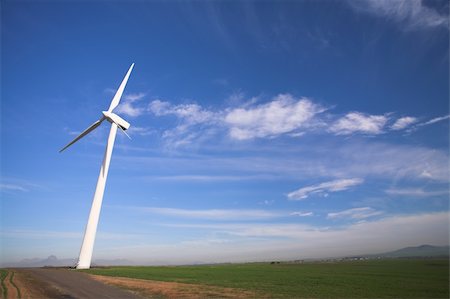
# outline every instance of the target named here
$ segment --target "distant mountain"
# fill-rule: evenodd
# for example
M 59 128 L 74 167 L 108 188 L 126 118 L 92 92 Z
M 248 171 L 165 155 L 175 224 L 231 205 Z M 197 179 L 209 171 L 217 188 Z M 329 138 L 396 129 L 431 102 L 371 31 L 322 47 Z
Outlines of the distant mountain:
M 43 267 L 47 266 L 52 267 L 72 267 L 76 265 L 77 261 L 75 258 L 71 259 L 58 259 L 56 256 L 52 255 L 45 259 L 34 258 L 32 259 L 24 259 L 18 262 L 13 262 L 1 264 L 0 267 Z M 103 259 L 95 260 L 92 263 L 93 266 L 118 266 L 133 265 L 134 263 L 128 260 L 122 259 L 109 260 Z
M 32 259 L 24 259 L 18 262 L 13 262 L 5 263 L 0 266 L 5 267 L 43 267 L 47 266 L 56 267 L 61 267 L 68 266 L 66 267 L 74 266 L 76 263 L 76 259 L 58 259 L 56 256 L 52 255 L 45 259 L 34 258 Z
M 414 247 L 408 247 L 393 251 L 374 255 L 371 256 L 376 256 L 390 258 L 413 257 L 449 257 L 449 250 L 450 250 L 449 246 L 440 246 L 424 245 Z
M 358 259 L 363 258 L 403 258 L 426 257 L 449 257 L 450 246 L 442 246 L 422 245 L 415 247 L 408 247 L 393 251 L 383 253 L 353 257 Z M 45 259 L 34 258 L 32 259 L 24 259 L 19 262 L 13 262 L 0 264 L 0 267 L 43 267 L 47 266 L 52 267 L 72 267 L 76 265 L 77 259 L 58 259 L 55 255 L 51 255 Z M 116 259 L 112 260 L 102 259 L 92 261 L 92 266 L 127 266 L 138 265 L 126 259 Z M 205 264 L 200 262 L 197 264 Z

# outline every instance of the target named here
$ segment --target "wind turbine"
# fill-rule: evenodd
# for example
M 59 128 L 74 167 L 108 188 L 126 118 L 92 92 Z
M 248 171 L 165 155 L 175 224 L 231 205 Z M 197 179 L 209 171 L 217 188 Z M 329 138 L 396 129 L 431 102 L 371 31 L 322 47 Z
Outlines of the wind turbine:
M 76 268 L 79 269 L 88 269 L 90 268 L 94 244 L 101 207 L 109 168 L 114 143 L 118 127 L 129 137 L 125 131 L 130 127 L 129 123 L 114 113 L 112 112 L 118 105 L 127 82 L 134 65 L 134 62 L 130 67 L 112 100 L 109 109 L 106 111 L 102 111 L 102 117 L 95 122 L 72 141 L 59 151 L 61 152 L 98 127 L 105 119 L 111 123 L 111 127 L 102 164 L 95 191 L 92 204 L 78 261 Z

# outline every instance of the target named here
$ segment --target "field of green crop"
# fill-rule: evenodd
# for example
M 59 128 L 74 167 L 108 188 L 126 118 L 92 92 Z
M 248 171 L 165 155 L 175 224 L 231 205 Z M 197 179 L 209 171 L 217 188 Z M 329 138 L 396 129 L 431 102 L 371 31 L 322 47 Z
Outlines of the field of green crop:
M 279 264 L 261 263 L 192 266 L 154 267 L 114 267 L 88 270 L 92 274 L 135 278 L 162 281 L 168 281 L 209 285 L 244 289 L 256 291 L 267 294 L 273 297 L 344 298 L 449 298 L 449 261 L 429 259 L 406 260 L 376 260 L 328 263 L 324 262 L 297 264 L 283 263 Z
M 7 298 L 8 294 L 7 289 L 5 284 L 5 280 L 8 274 L 8 271 L 5 269 L 0 269 L 0 273 L 1 287 L 2 298 Z

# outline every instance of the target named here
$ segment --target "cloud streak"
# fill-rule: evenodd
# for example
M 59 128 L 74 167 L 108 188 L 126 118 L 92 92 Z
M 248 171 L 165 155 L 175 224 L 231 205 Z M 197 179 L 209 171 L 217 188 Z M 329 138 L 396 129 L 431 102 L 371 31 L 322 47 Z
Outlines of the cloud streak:
M 413 117 L 403 117 L 396 120 L 396 121 L 391 127 L 392 130 L 401 130 L 406 128 L 410 126 L 414 123 L 417 122 L 417 118 Z
M 293 212 L 289 214 L 292 216 L 305 217 L 312 216 L 315 214 L 312 212 Z
M 383 133 L 383 128 L 389 119 L 383 115 L 368 115 L 363 113 L 357 112 L 351 112 L 336 121 L 328 130 L 336 135 L 349 135 L 355 133 L 361 133 L 366 134 L 375 135 Z
M 344 218 L 355 219 L 359 220 L 379 215 L 383 213 L 384 212 L 374 210 L 373 208 L 369 207 L 362 207 L 360 208 L 355 208 L 342 211 L 338 212 L 328 213 L 327 218 L 330 219 L 337 219 Z
M 189 145 L 204 138 L 208 138 L 216 129 L 220 125 L 222 117 L 222 112 L 215 112 L 204 108 L 197 104 L 185 104 L 173 105 L 167 101 L 157 100 L 153 100 L 148 106 L 148 112 L 158 117 L 171 116 L 175 116 L 179 121 L 174 128 L 165 130 L 162 135 L 162 138 L 168 143 L 169 147 L 176 148 L 180 146 Z
M 324 147 L 322 143 L 312 143 L 308 147 L 292 145 L 288 148 L 273 142 L 273 146 L 258 147 L 257 151 L 253 150 L 242 155 L 237 155 L 231 150 L 224 153 L 221 147 L 206 148 L 209 153 L 195 156 L 195 158 L 187 156 L 174 156 L 164 154 L 160 156 L 116 156 L 117 163 L 121 163 L 128 168 L 142 169 L 142 167 L 165 170 L 154 174 L 155 178 L 164 176 L 169 177 L 174 175 L 172 169 L 183 169 L 183 174 L 175 174 L 176 176 L 190 174 L 203 177 L 218 173 L 222 176 L 261 176 L 266 180 L 290 180 L 301 177 L 307 180 L 319 181 L 325 178 L 348 178 L 385 179 L 430 180 L 438 182 L 448 182 L 449 172 L 448 166 L 449 160 L 447 151 L 417 146 L 380 143 L 370 139 L 357 142 L 340 141 Z M 220 150 L 221 156 L 216 156 L 210 154 Z M 191 179 L 188 177 L 180 177 L 180 179 Z M 151 175 L 147 174 L 146 179 Z
M 172 208 L 150 207 L 139 207 L 139 210 L 151 213 L 167 216 L 173 217 L 188 218 L 198 219 L 217 220 L 246 220 L 265 219 L 281 217 L 282 214 L 275 212 L 263 210 L 249 210 L 241 209 L 237 210 L 215 209 L 195 210 L 181 209 Z
M 431 191 L 425 190 L 421 188 L 393 188 L 385 190 L 385 193 L 392 196 L 411 197 L 428 197 L 439 196 L 444 195 L 449 193 L 449 191 L 447 190 L 437 190 Z
M 426 122 L 418 124 L 417 126 L 425 126 L 429 125 L 442 121 L 449 119 L 450 119 L 450 115 L 445 115 L 447 116 L 437 117 L 432 119 Z
M 141 99 L 144 94 L 131 95 L 129 101 L 124 103 L 120 111 L 131 116 L 138 116 L 144 113 L 150 114 L 156 117 L 173 117 L 177 121 L 174 127 L 165 129 L 160 135 L 170 148 L 196 144 L 213 138 L 225 133 L 231 140 L 241 141 L 259 139 L 271 139 L 282 136 L 297 138 L 309 133 L 317 134 L 330 133 L 336 136 L 344 136 L 360 134 L 367 136 L 378 135 L 410 128 L 415 128 L 448 119 L 450 115 L 433 119 L 425 123 L 414 125 L 419 119 L 415 117 L 409 116 L 399 118 L 394 121 L 388 114 L 380 115 L 373 115 L 358 111 L 350 112 L 339 118 L 327 109 L 310 98 L 303 97 L 297 98 L 288 93 L 279 94 L 271 98 L 268 102 L 261 104 L 254 98 L 243 102 L 243 95 L 240 91 L 238 103 L 231 103 L 230 107 L 216 110 L 203 107 L 197 103 L 175 104 L 158 99 L 151 101 L 146 108 L 131 106 L 133 102 Z M 240 104 L 237 108 L 231 106 L 236 104 Z
M 397 249 L 415 244 L 424 244 L 443 245 L 448 244 L 448 212 L 438 212 L 413 215 L 398 215 L 362 222 L 358 222 L 334 229 L 300 224 L 283 224 L 239 223 L 223 224 L 219 223 L 203 224 L 167 224 L 163 226 L 177 230 L 198 230 L 203 231 L 206 235 L 202 237 L 172 246 L 163 246 L 119 247 L 115 250 L 122 255 L 126 251 L 131 256 L 139 257 L 152 263 L 165 263 L 168 259 L 172 263 L 186 263 L 200 260 L 204 262 L 241 262 L 272 260 L 326 257 L 378 253 Z M 148 252 L 152 252 L 152 260 L 147 260 Z M 182 256 L 178 255 L 180 251 L 184 252 Z
M 326 182 L 301 188 L 288 194 L 287 195 L 288 199 L 293 200 L 302 200 L 307 198 L 312 195 L 323 195 L 327 197 L 328 193 L 342 191 L 349 189 L 351 187 L 362 184 L 364 180 L 359 178 L 353 178 L 351 179 L 343 179 L 331 181 Z
M 240 140 L 246 140 L 258 138 L 273 138 L 288 133 L 298 132 L 300 130 L 307 130 L 317 126 L 320 122 L 314 117 L 326 110 L 311 100 L 306 98 L 295 99 L 291 94 L 280 94 L 273 98 L 267 103 L 254 106 L 255 101 L 244 103 L 240 108 L 227 108 L 223 110 L 215 111 L 204 108 L 197 104 L 187 104 L 173 105 L 167 101 L 157 100 L 152 101 L 148 107 L 148 111 L 152 114 L 159 117 L 173 115 L 182 121 L 175 128 L 164 131 L 163 138 L 172 141 L 176 141 L 180 144 L 188 144 L 200 136 L 193 128 L 201 129 L 205 131 L 221 130 L 225 129 L 231 139 Z
M 419 0 L 348 0 L 350 6 L 356 10 L 394 21 L 404 26 L 405 29 L 413 30 L 442 27 L 443 28 L 448 28 L 448 16 L 440 14 L 439 12 L 432 8 L 425 5 L 425 1 Z
M 20 185 L 14 184 L 8 184 L 0 183 L 0 191 L 19 191 L 24 192 L 28 191 L 28 189 Z
M 161 116 L 172 115 L 176 116 L 181 119 L 185 120 L 190 125 L 203 123 L 212 122 L 216 119 L 217 114 L 211 111 L 204 109 L 198 104 L 187 104 L 173 105 L 166 101 L 154 100 L 149 104 L 148 108 L 150 112 L 157 116 Z
M 134 126 L 130 126 L 130 128 L 126 131 L 131 135 L 135 135 L 146 136 L 151 135 L 155 133 L 155 130 L 154 130 L 150 128 L 140 127 Z

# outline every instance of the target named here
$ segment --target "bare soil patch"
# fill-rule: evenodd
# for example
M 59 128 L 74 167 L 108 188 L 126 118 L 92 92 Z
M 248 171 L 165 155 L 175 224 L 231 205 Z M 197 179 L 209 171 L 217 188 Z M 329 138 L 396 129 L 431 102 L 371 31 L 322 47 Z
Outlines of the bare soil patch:
M 149 298 L 156 298 L 160 297 L 165 298 L 184 298 L 188 299 L 203 298 L 236 298 L 240 299 L 253 298 L 268 298 L 268 296 L 260 293 L 240 289 L 211 286 L 195 284 L 191 284 L 175 282 L 168 282 L 119 277 L 115 277 L 96 275 L 91 275 L 93 279 L 108 284 L 136 291 L 142 296 Z
M 14 273 L 13 271 L 9 271 L 4 281 L 4 284 L 7 290 L 7 298 L 20 298 L 20 297 L 14 282 Z
M 36 280 L 36 278 L 30 275 L 23 270 L 17 269 L 11 269 L 7 278 L 8 282 L 9 283 L 9 278 L 14 272 L 13 282 L 17 289 L 12 285 L 12 284 L 7 284 L 8 292 L 8 298 L 21 298 L 25 299 L 32 298 L 63 298 L 62 294 L 56 289 L 44 281 Z
M 36 299 L 43 299 L 47 298 L 58 299 L 73 299 L 77 298 L 90 299 L 138 299 L 142 297 L 124 289 L 102 283 L 91 278 L 91 275 L 77 271 L 63 268 L 24 268 L 16 269 L 8 269 L 8 275 L 4 281 L 7 291 L 7 296 L 1 296 L 5 299 L 27 298 Z M 11 276 L 13 282 L 11 283 Z

